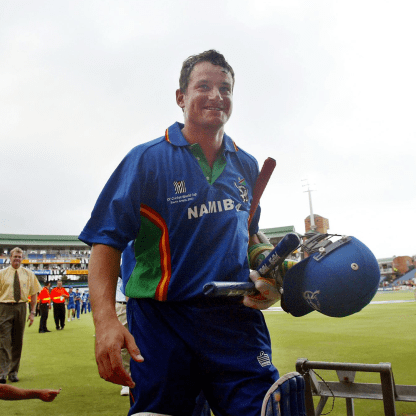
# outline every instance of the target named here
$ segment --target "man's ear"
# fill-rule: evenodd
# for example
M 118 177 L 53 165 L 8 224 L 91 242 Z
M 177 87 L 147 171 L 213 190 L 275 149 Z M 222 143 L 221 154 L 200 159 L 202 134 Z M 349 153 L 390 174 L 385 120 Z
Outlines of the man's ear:
M 183 110 L 185 106 L 184 98 L 185 94 L 179 89 L 177 89 L 176 92 L 176 101 L 178 106 Z

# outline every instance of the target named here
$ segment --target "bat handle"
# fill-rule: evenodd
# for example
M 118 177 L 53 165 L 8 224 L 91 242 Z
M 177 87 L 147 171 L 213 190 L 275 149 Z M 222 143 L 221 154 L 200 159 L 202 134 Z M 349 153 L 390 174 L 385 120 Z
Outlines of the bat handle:
M 221 296 L 239 296 L 250 295 L 258 293 L 253 282 L 211 282 L 204 285 L 203 292 L 206 296 L 214 297 Z
M 261 276 L 265 276 L 273 269 L 280 266 L 288 255 L 296 249 L 300 243 L 300 239 L 298 235 L 294 233 L 288 233 L 276 246 L 263 261 L 257 269 L 257 273 Z M 233 296 L 254 295 L 258 293 L 253 283 L 251 282 L 215 282 L 215 281 L 206 284 L 203 289 L 203 293 L 207 296 L 213 297 L 222 296 Z

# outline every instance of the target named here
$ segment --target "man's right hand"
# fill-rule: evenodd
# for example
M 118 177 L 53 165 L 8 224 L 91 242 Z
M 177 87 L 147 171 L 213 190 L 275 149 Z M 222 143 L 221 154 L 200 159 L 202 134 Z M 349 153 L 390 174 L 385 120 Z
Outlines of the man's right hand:
M 96 346 L 95 350 L 96 360 L 100 376 L 105 380 L 117 384 L 132 387 L 136 384 L 122 366 L 121 349 L 126 348 L 134 361 L 140 362 L 144 361 L 136 344 L 133 337 L 127 329 L 119 322 L 115 309 L 115 299 L 117 282 L 120 269 L 121 251 L 109 246 L 94 243 L 91 253 L 89 265 L 89 286 L 91 303 L 96 333 Z
M 60 393 L 61 389 L 57 390 L 53 390 L 43 389 L 39 391 L 38 396 L 39 399 L 45 402 L 50 402 L 54 400 L 57 396 Z
M 127 373 L 122 364 L 121 353 L 121 348 L 126 348 L 133 360 L 140 362 L 144 361 L 133 337 L 127 329 L 116 319 L 105 323 L 96 324 L 96 331 L 95 352 L 98 369 L 100 376 L 105 380 L 117 384 L 126 386 L 133 388 L 135 384 L 130 375 Z

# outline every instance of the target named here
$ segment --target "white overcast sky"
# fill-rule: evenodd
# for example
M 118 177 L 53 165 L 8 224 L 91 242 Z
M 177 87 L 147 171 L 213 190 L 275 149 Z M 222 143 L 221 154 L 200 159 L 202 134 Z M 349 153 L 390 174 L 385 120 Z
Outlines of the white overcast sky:
M 2 183 L 0 210 L 0 233 L 78 235 L 88 219 L 96 199 L 109 176 L 126 153 L 136 145 L 163 135 L 165 128 L 183 118 L 175 98 L 181 64 L 189 56 L 211 48 L 222 52 L 235 70 L 234 112 L 225 130 L 239 146 L 255 156 L 260 166 L 269 155 L 277 160 L 277 167 L 262 200 L 261 228 L 294 225 L 297 232 L 304 232 L 304 220 L 309 214 L 308 195 L 302 181 L 306 178 L 311 186 L 314 212 L 329 219 L 330 232 L 355 236 L 368 246 L 378 258 L 415 254 L 416 172 L 416 2 L 412 0 L 330 0 L 269 0 L 106 0 L 36 1 L 0 0 L 0 175 Z

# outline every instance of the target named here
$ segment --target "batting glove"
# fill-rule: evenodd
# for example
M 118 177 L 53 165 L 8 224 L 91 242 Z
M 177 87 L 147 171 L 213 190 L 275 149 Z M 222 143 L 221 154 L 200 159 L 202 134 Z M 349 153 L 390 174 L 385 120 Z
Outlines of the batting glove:
M 268 308 L 281 299 L 281 294 L 279 290 L 282 286 L 277 284 L 275 278 L 263 277 L 256 271 L 251 271 L 249 276 L 259 293 L 255 295 L 244 296 L 243 303 L 245 306 L 260 310 L 268 309 Z

